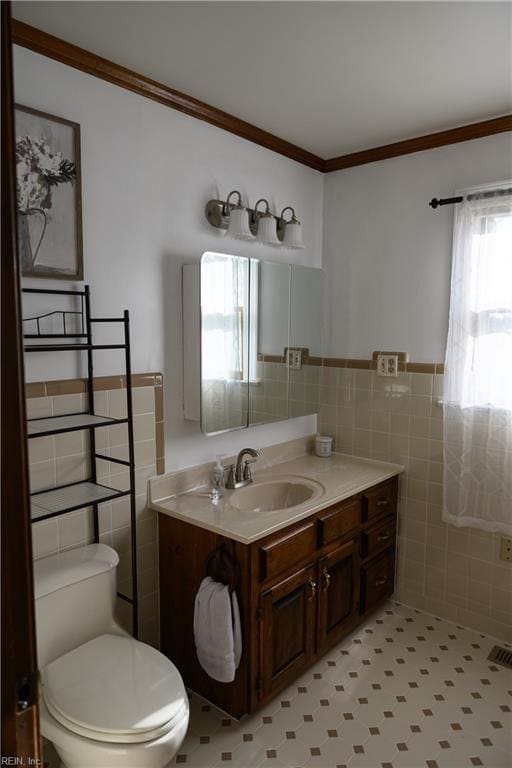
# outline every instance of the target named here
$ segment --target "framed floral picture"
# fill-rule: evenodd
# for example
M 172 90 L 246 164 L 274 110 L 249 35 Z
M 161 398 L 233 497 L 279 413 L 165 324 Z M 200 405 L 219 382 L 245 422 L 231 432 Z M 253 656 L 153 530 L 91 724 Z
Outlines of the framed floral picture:
M 15 111 L 18 224 L 18 237 L 20 260 L 23 276 L 83 280 L 83 270 L 80 151 L 80 124 L 16 104 Z

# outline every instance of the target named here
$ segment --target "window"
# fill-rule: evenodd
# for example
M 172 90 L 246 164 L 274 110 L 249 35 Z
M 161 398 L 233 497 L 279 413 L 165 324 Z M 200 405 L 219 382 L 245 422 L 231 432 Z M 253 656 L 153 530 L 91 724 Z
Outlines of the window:
M 512 183 L 467 193 L 455 214 L 454 240 L 449 325 L 444 390 L 444 448 L 445 454 L 443 518 L 452 523 L 512 534 Z

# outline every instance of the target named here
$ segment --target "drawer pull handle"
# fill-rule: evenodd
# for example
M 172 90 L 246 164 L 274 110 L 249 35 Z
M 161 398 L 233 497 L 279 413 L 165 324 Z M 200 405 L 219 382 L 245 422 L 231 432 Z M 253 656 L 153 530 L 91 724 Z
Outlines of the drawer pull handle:
M 390 502 L 389 498 L 385 498 L 377 500 L 376 505 L 377 503 L 377 507 L 385 507 L 389 505 L 391 503 Z
M 316 581 L 310 576 L 308 580 L 310 590 L 309 599 L 307 600 L 312 601 L 316 595 L 317 585 Z
M 324 592 L 328 590 L 330 585 L 331 577 L 331 576 L 327 569 L 324 566 L 322 573 L 324 583 L 323 584 L 323 590 Z
M 389 532 L 385 532 L 377 536 L 377 541 L 380 542 L 384 542 L 389 540 L 390 539 L 390 535 Z
M 375 586 L 378 587 L 382 586 L 387 583 L 388 579 L 386 576 L 380 576 L 382 577 L 378 577 L 375 581 Z

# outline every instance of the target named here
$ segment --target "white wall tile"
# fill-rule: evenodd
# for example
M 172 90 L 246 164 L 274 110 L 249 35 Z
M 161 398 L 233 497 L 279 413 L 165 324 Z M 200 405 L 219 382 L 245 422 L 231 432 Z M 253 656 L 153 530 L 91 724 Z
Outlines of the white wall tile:
M 59 548 L 58 528 L 56 518 L 38 523 L 32 525 L 32 538 L 33 556 L 36 560 L 58 552 Z
M 379 458 L 404 464 L 406 470 L 400 479 L 399 538 L 397 596 L 418 608 L 429 604 L 437 606 L 441 615 L 452 617 L 457 610 L 468 624 L 478 629 L 490 620 L 504 638 L 512 624 L 512 609 L 507 613 L 512 587 L 512 568 L 503 567 L 499 560 L 499 537 L 485 532 L 449 526 L 442 519 L 443 439 L 443 413 L 437 402 L 442 394 L 443 376 L 417 373 L 401 374 L 395 380 L 378 377 L 374 371 L 339 369 L 330 368 L 324 372 L 323 379 L 330 382 L 323 399 L 327 402 L 344 402 L 335 411 L 330 404 L 323 405 L 319 417 L 319 423 L 323 432 L 335 435 L 336 450 L 346 450 L 360 456 Z M 344 391 L 347 378 L 351 379 L 350 398 L 345 399 Z

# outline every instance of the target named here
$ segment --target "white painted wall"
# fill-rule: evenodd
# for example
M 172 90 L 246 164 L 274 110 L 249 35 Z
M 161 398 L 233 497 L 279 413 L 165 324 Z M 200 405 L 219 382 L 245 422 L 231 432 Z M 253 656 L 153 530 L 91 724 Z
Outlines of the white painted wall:
M 428 204 L 432 197 L 452 196 L 457 189 L 512 178 L 512 134 L 503 134 L 353 168 L 326 175 L 324 191 L 324 232 L 323 265 L 327 279 L 329 317 L 327 355 L 368 358 L 375 349 L 389 349 L 409 352 L 412 362 L 442 362 L 444 358 L 448 319 L 453 213 L 453 207 L 431 209 Z
M 258 447 L 286 440 L 316 431 L 316 417 L 307 417 L 212 438 L 203 437 L 198 426 L 182 418 L 181 264 L 197 260 L 205 250 L 223 251 L 321 267 L 323 186 L 321 174 L 235 136 L 27 50 L 14 49 L 16 102 L 81 123 L 85 279 L 91 286 L 95 313 L 119 315 L 125 307 L 132 313 L 133 371 L 162 371 L 165 377 L 166 460 L 168 469 L 199 463 L 219 452 L 233 452 L 246 445 Z M 251 202 L 264 195 L 275 210 L 292 204 L 302 221 L 306 246 L 304 251 L 266 249 L 253 243 L 223 240 L 219 232 L 209 227 L 203 212 L 207 199 L 224 196 L 235 187 Z M 27 379 L 31 381 L 77 375 L 77 367 L 65 365 L 64 353 L 52 356 L 36 354 L 28 360 Z M 96 369 L 98 376 L 121 370 L 121 361 L 100 353 Z M 31 280 L 25 284 L 64 287 L 62 282 Z

